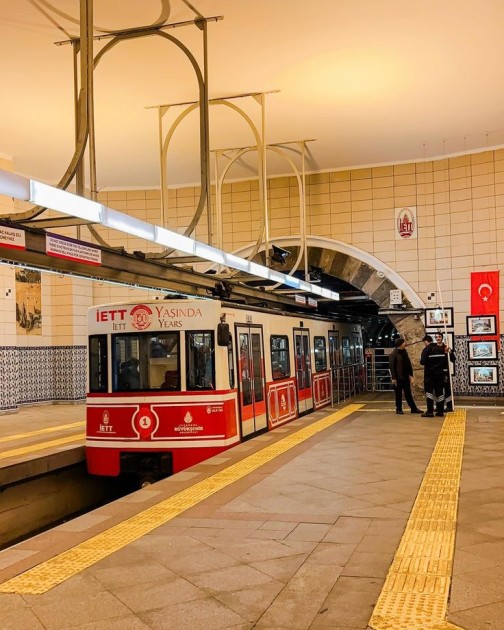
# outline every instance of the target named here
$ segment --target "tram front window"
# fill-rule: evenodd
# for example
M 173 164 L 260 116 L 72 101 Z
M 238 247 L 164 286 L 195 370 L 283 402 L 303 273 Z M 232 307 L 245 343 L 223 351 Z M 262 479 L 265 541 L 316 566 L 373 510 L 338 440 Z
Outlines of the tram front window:
M 155 334 L 148 333 L 116 335 L 112 336 L 113 358 L 113 391 L 156 390 L 180 390 L 179 339 L 179 334 L 175 332 Z

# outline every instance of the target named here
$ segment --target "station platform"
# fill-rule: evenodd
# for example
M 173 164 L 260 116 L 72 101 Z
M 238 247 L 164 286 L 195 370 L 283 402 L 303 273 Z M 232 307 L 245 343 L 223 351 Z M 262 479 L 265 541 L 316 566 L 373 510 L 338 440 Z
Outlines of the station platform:
M 0 487 L 84 460 L 85 416 L 86 411 L 85 403 L 68 405 L 64 404 L 38 405 L 24 408 L 17 412 L 0 415 Z
M 443 418 L 425 419 L 413 414 L 395 415 L 390 396 L 364 395 L 336 408 L 319 411 L 248 441 L 216 457 L 0 552 L 0 625 L 2 629 L 127 629 L 156 628 L 193 629 L 248 628 L 280 629 L 331 628 L 349 630 L 368 628 L 502 630 L 504 611 L 504 420 L 502 407 L 461 407 Z

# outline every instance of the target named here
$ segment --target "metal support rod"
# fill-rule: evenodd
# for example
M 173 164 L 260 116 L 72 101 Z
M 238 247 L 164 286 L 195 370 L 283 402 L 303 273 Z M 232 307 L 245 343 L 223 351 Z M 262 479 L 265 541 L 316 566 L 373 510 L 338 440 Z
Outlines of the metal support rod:
M 96 157 L 95 127 L 94 114 L 94 63 L 93 40 L 93 0 L 88 0 L 87 47 L 87 56 L 86 60 L 87 66 L 87 93 L 88 115 L 89 147 L 90 188 L 90 195 L 91 199 L 96 200 L 97 194 Z
M 218 163 L 220 155 L 220 151 L 214 151 L 214 169 L 215 189 L 216 211 L 217 242 L 217 246 L 219 249 L 223 249 L 223 223 L 222 208 L 221 185 L 219 175 L 219 165 Z M 220 264 L 217 268 L 217 273 L 221 272 Z
M 160 166 L 160 168 L 161 210 L 161 216 L 160 218 L 162 227 L 166 227 L 166 214 L 167 204 L 166 183 L 166 162 L 163 147 L 163 117 L 168 108 L 165 107 L 158 107 L 158 125 Z
M 266 129 L 265 94 L 261 94 L 260 98 L 261 112 L 261 129 L 260 164 L 262 180 L 263 198 L 264 235 L 265 255 L 265 264 L 268 268 L 270 265 L 269 236 L 269 221 L 268 202 L 267 179 L 266 152 Z
M 301 246 L 304 254 L 305 280 L 309 282 L 308 261 L 307 232 L 306 217 L 306 178 L 305 157 L 306 145 L 304 141 L 300 142 L 301 152 L 301 189 L 300 193 L 301 235 L 302 242 Z
M 79 89 L 79 61 L 78 57 L 80 50 L 80 42 L 75 42 L 72 48 L 73 56 L 73 69 L 74 75 L 73 79 L 74 87 L 74 105 L 75 145 L 77 150 L 80 128 L 80 112 Z M 84 175 L 84 164 L 81 159 L 78 163 L 75 175 L 76 179 L 76 190 L 77 194 L 82 194 Z
M 447 328 L 442 295 L 439 278 L 437 278 L 437 283 L 441 309 L 442 313 L 444 332 L 444 339 L 448 340 L 447 332 Z M 450 388 L 452 399 L 452 409 L 455 409 L 455 403 L 452 378 L 451 372 L 451 368 L 450 353 L 448 353 L 447 361 L 448 367 L 448 376 Z M 453 351 L 453 347 L 449 350 Z
M 203 81 L 204 85 L 203 92 L 203 100 L 202 107 L 204 107 L 205 133 L 204 159 L 206 167 L 205 171 L 206 185 L 206 196 L 207 214 L 208 236 L 207 241 L 209 245 L 213 245 L 213 234 L 212 217 L 211 198 L 210 185 L 211 187 L 210 168 L 210 129 L 209 116 L 208 61 L 208 35 L 207 22 L 205 19 L 200 27 L 201 22 L 196 22 L 197 26 L 203 30 Z

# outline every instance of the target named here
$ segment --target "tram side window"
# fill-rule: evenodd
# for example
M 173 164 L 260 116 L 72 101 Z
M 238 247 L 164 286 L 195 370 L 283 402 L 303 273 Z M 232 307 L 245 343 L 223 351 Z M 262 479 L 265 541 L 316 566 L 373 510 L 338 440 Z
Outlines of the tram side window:
M 326 345 L 326 341 L 325 337 L 319 336 L 314 336 L 315 368 L 316 372 L 321 372 L 327 370 L 327 360 Z
M 107 350 L 107 339 L 106 335 L 101 335 L 97 336 L 91 336 L 89 340 L 89 388 L 90 392 L 106 392 L 108 388 Z
M 186 352 L 187 374 L 187 390 L 215 389 L 214 339 L 214 335 L 213 331 L 190 331 L 186 333 Z
M 283 335 L 277 336 L 272 335 L 270 339 L 271 354 L 272 376 L 273 380 L 277 380 L 289 377 L 290 375 L 290 370 L 289 347 L 288 337 Z
M 235 386 L 235 375 L 234 371 L 233 352 L 233 340 L 231 334 L 229 336 L 228 348 L 227 346 L 228 352 L 228 359 L 229 381 L 230 389 L 233 389 Z
M 339 331 L 329 331 L 329 338 L 330 362 L 331 368 L 335 368 L 340 365 L 339 344 Z
M 160 389 L 175 390 L 180 390 L 179 337 L 178 332 L 154 334 L 148 333 L 117 335 L 113 336 L 113 391 L 156 390 Z
M 350 346 L 350 341 L 348 336 L 343 336 L 342 339 L 342 344 L 343 364 L 346 365 L 350 365 L 352 362 L 352 354 Z
M 362 363 L 363 358 L 362 357 L 362 346 L 361 337 L 359 333 L 352 333 L 354 352 L 355 362 L 360 363 Z
M 254 402 L 260 402 L 264 399 L 263 376 L 263 358 L 261 344 L 261 335 L 252 332 L 251 336 L 253 372 L 254 386 Z
M 250 358 L 249 333 L 239 333 L 239 347 L 240 351 L 238 368 L 239 370 L 239 377 L 242 393 L 242 404 L 245 406 L 252 403 L 252 389 L 250 369 Z

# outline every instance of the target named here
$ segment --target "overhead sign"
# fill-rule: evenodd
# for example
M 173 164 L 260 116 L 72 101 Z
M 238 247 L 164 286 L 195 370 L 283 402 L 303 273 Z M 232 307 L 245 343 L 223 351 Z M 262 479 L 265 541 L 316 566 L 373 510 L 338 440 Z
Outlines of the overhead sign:
M 97 266 L 101 265 L 101 249 L 85 244 L 77 240 L 58 235 L 50 234 L 46 234 L 46 253 L 51 256 Z
M 20 249 L 24 250 L 26 248 L 25 241 L 25 231 L 21 229 L 8 227 L 0 225 L 0 246 L 15 249 Z
M 314 308 L 317 308 L 318 304 L 317 300 L 314 299 L 308 296 L 307 301 L 308 306 L 310 306 Z
M 306 297 L 298 294 L 295 294 L 295 302 L 301 304 L 306 304 Z

